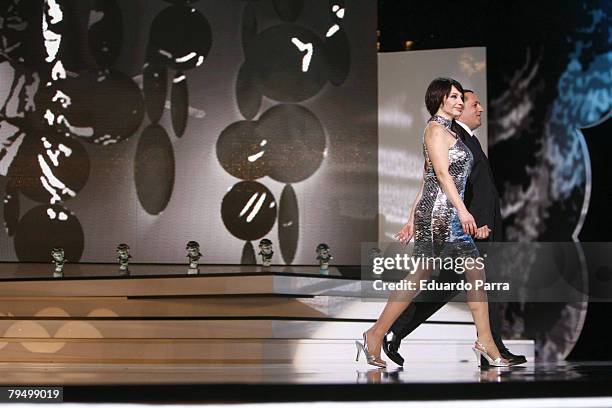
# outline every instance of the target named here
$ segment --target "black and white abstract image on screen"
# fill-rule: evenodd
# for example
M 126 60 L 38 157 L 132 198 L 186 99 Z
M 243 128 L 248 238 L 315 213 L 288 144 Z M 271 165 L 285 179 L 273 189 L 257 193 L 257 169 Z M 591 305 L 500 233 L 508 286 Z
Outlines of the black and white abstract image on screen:
M 129 243 L 134 262 L 184 263 L 184 244 L 192 239 L 201 243 L 205 263 L 254 263 L 255 245 L 262 238 L 270 238 L 276 245 L 274 264 L 315 264 L 315 248 L 321 241 L 331 245 L 337 264 L 358 264 L 360 243 L 377 239 L 377 163 L 376 4 L 368 1 L 229 1 L 45 0 L 29 2 L 10 0 L 2 4 L 0 67 L 0 177 L 5 233 L 0 234 L 0 261 L 48 261 L 51 247 L 63 246 L 70 262 L 113 262 L 117 243 Z

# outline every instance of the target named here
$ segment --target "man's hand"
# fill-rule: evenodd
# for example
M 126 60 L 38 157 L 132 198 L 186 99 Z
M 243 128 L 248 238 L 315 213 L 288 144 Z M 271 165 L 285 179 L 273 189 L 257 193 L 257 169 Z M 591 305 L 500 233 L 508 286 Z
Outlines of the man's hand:
M 474 238 L 477 239 L 487 239 L 489 236 L 491 231 L 489 227 L 486 225 L 483 226 L 478 228 L 477 229 L 475 235 L 474 233 Z
M 404 246 L 413 238 L 414 234 L 414 220 L 410 220 L 399 232 L 394 235 L 394 238 L 397 240 Z

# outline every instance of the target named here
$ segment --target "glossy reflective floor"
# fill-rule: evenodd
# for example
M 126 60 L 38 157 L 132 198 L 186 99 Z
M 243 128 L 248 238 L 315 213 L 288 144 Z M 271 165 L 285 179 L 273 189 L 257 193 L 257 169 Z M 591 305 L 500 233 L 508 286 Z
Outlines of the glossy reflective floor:
M 226 383 L 261 384 L 392 384 L 396 383 L 413 384 L 494 383 L 562 381 L 612 381 L 612 362 L 579 362 L 533 363 L 507 368 L 491 368 L 481 370 L 472 363 L 413 363 L 403 368 L 395 367 L 384 369 L 371 368 L 364 363 L 347 362 L 346 364 L 277 364 L 177 365 L 136 364 L 132 365 L 92 364 L 52 364 L 0 363 L 0 385 L 30 384 L 94 385 L 141 384 L 222 384 Z
M 206 402 L 211 403 L 350 401 L 355 405 L 359 401 L 419 401 L 427 407 L 427 402 L 480 401 L 467 406 L 490 406 L 491 400 L 522 399 L 521 406 L 612 406 L 612 362 L 548 363 L 529 363 L 520 367 L 480 370 L 471 363 L 414 363 L 404 368 L 372 369 L 362 363 L 347 362 L 339 364 L 318 364 L 178 365 L 45 364 L 0 363 L 0 385 L 63 385 L 65 402 L 96 402 L 183 403 Z

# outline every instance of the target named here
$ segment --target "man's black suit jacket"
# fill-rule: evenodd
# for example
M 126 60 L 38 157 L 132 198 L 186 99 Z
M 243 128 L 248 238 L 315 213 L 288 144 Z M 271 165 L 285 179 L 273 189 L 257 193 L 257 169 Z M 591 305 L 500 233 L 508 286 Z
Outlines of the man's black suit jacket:
M 452 129 L 461 139 L 471 151 L 473 155 L 474 161 L 467 183 L 464 195 L 464 201 L 468 210 L 475 219 L 477 226 L 481 227 L 486 224 L 492 231 L 487 241 L 503 241 L 503 228 L 500 207 L 500 201 L 499 194 L 496 188 L 492 172 L 489 161 L 482 148 L 476 136 L 471 136 L 462 126 L 453 121 Z

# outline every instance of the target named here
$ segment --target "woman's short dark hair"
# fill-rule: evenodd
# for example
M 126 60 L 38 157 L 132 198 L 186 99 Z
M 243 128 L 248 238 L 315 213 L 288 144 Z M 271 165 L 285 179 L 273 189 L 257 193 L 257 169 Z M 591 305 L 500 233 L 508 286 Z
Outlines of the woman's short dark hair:
M 462 85 L 457 81 L 451 78 L 436 78 L 428 86 L 425 96 L 425 104 L 427 109 L 432 116 L 436 113 L 443 102 L 444 97 L 448 97 L 453 86 L 463 95 L 464 91 Z

